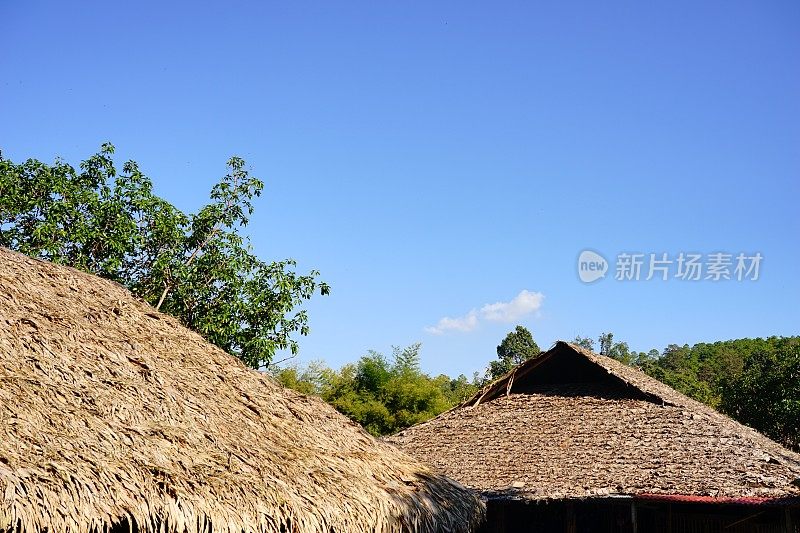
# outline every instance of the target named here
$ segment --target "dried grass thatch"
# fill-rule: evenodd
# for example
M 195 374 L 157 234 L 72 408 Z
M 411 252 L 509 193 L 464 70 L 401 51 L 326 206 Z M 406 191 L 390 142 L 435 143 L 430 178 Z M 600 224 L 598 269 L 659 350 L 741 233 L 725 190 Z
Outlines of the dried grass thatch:
M 0 248 L 0 531 L 87 532 L 131 527 L 139 531 L 190 532 L 200 531 L 317 532 L 471 531 L 483 517 L 482 503 L 463 487 L 429 470 L 392 446 L 377 441 L 321 401 L 282 388 L 269 377 L 249 369 L 181 325 L 175 319 L 156 312 L 116 284 L 67 268 L 38 261 Z
M 541 500 L 652 494 L 710 496 L 718 499 L 747 497 L 777 499 L 800 497 L 800 457 L 760 434 L 654 380 L 638 370 L 561 341 L 548 352 L 515 368 L 460 406 L 432 420 L 401 432 L 388 440 L 455 479 L 490 496 Z

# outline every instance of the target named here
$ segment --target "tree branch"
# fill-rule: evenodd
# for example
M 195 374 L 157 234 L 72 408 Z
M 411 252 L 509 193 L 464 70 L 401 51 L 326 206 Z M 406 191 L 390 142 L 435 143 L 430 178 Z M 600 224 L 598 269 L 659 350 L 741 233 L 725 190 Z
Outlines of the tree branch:
M 197 246 L 184 263 L 184 266 L 188 266 L 192 263 L 199 253 L 221 229 L 222 221 L 222 215 L 219 221 L 214 226 L 206 238 L 201 244 Z M 158 303 L 154 309 L 159 310 L 172 286 L 171 284 L 166 284 Z M 225 202 L 225 206 L 223 210 L 223 215 L 229 211 L 233 204 L 232 198 Z M 238 177 L 236 177 L 234 172 L 233 190 L 235 190 L 238 186 Z

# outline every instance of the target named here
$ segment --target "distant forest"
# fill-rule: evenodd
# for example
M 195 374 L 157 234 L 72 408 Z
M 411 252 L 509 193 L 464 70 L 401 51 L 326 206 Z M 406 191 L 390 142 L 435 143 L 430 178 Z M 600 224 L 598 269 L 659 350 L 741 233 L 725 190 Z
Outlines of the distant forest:
M 625 342 L 614 342 L 613 333 L 599 336 L 597 347 L 592 339 L 578 337 L 573 342 L 639 369 L 683 393 L 720 411 L 793 449 L 800 449 L 800 336 L 733 340 L 682 346 L 671 344 L 661 351 L 631 352 Z M 528 330 L 519 326 L 499 344 L 497 359 L 489 361 L 485 375 L 476 374 L 469 378 L 463 375 L 453 378 L 445 375 L 431 376 L 421 371 L 419 364 L 419 345 L 395 349 L 391 357 L 374 351 L 335 371 L 318 362 L 303 367 L 293 366 L 270 369 L 273 376 L 284 385 L 308 394 L 318 395 L 375 435 L 386 435 L 431 418 L 467 399 L 486 383 L 527 358 L 537 356 L 540 352 Z

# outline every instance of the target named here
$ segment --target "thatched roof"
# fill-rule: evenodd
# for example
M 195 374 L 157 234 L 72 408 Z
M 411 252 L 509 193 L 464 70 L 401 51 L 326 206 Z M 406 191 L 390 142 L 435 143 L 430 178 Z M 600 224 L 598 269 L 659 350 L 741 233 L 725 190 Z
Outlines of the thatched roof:
M 71 269 L 42 262 L 0 248 L 0 531 L 45 531 L 82 532 L 111 529 L 115 524 L 141 531 L 189 532 L 200 531 L 322 532 L 469 531 L 482 517 L 482 504 L 464 488 L 424 467 L 394 447 L 374 439 L 323 402 L 283 388 L 267 376 L 249 369 L 177 322 L 135 299 L 119 285 Z
M 408 429 L 388 439 L 458 481 L 491 496 L 542 500 L 627 495 L 690 495 L 720 498 L 800 498 L 800 456 L 754 431 L 660 383 L 634 368 L 560 341 L 551 350 L 522 364 L 463 404 L 427 422 Z

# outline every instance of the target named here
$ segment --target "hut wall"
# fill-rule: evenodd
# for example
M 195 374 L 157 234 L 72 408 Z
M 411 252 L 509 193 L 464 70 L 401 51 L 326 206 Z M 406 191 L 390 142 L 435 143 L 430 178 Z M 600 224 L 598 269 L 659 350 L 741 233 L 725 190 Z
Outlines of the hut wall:
M 784 507 L 762 506 L 648 503 L 636 502 L 634 512 L 632 500 L 605 500 L 562 501 L 548 502 L 528 502 L 516 500 L 490 500 L 487 507 L 487 523 L 482 533 L 519 533 L 523 532 L 560 533 L 800 533 L 799 510 Z
M 630 533 L 630 506 L 625 502 L 617 504 L 607 502 L 569 501 L 539 502 L 493 500 L 488 502 L 486 528 L 483 533 L 507 533 L 530 532 L 557 533 Z

